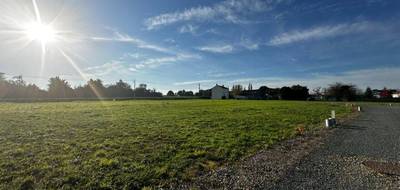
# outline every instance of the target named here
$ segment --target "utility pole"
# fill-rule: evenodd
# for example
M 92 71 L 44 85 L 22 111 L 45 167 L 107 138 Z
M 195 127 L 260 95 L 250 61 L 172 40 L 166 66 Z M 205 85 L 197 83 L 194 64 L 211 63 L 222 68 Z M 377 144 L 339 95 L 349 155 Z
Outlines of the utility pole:
M 201 89 L 201 88 L 200 84 L 199 82 L 198 87 L 199 93 Z

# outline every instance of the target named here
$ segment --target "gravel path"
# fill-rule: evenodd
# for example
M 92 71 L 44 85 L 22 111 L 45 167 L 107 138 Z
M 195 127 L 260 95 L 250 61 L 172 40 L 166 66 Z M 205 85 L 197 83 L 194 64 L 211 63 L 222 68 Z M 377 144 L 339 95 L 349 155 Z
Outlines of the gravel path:
M 400 107 L 376 106 L 367 106 L 361 114 L 359 118 L 336 130 L 326 141 L 324 146 L 316 150 L 306 157 L 295 167 L 287 171 L 286 175 L 274 186 L 268 188 L 272 189 L 400 189 L 400 176 L 391 176 L 380 174 L 362 164 L 366 160 L 400 163 Z
M 235 164 L 222 167 L 215 171 L 200 177 L 191 184 L 174 184 L 173 189 L 400 189 L 400 176 L 381 174 L 365 166 L 363 162 L 368 160 L 385 162 L 400 163 L 400 107 L 376 106 L 365 106 L 360 116 L 344 125 L 333 130 L 323 130 L 315 134 L 310 134 L 286 141 L 258 153 Z

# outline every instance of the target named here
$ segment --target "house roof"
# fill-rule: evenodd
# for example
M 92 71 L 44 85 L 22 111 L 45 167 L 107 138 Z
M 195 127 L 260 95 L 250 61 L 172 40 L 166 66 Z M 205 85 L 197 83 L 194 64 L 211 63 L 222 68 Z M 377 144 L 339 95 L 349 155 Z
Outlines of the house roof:
M 212 88 L 219 87 L 224 89 L 228 89 L 229 90 L 228 88 L 217 84 Z

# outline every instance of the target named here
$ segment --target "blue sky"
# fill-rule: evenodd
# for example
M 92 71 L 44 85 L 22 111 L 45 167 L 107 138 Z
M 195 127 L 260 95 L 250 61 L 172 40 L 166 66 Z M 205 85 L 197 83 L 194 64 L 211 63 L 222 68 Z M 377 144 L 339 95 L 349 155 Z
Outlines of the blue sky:
M 199 82 L 203 88 L 209 88 L 217 83 L 225 85 L 253 83 L 254 87 L 265 85 L 272 87 L 297 84 L 308 85 L 311 89 L 318 86 L 325 86 L 336 81 L 356 84 L 361 88 L 368 86 L 379 88 L 387 87 L 400 88 L 400 11 L 400 1 L 366 0 L 343 1 L 331 0 L 302 1 L 288 0 L 233 0 L 217 1 L 161 0 L 157 1 L 105 0 L 71 1 L 37 0 L 36 4 L 40 11 L 43 22 L 52 24 L 55 30 L 60 31 L 60 40 L 46 45 L 45 65 L 41 67 L 43 57 L 40 43 L 33 42 L 26 44 L 17 40 L 18 35 L 3 32 L 13 27 L 12 24 L 24 22 L 35 16 L 34 8 L 29 0 L 7 1 L 1 5 L 0 39 L 5 43 L 0 44 L 0 71 L 7 73 L 9 77 L 22 74 L 27 81 L 36 83 L 45 88 L 48 77 L 59 75 L 70 81 L 73 86 L 81 84 L 88 78 L 101 78 L 107 85 L 121 79 L 132 84 L 134 80 L 162 91 L 184 89 L 196 90 Z

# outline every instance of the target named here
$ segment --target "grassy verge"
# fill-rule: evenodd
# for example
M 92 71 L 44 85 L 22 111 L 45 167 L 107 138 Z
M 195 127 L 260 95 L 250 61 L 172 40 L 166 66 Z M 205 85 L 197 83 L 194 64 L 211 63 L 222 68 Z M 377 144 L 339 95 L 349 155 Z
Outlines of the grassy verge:
M 130 189 L 165 184 L 175 180 L 189 180 L 200 173 L 214 169 L 222 164 L 243 157 L 283 139 L 289 138 L 295 135 L 298 127 L 308 129 L 321 126 L 323 119 L 327 117 L 332 109 L 336 110 L 338 118 L 350 113 L 350 109 L 339 103 L 281 101 L 244 101 L 232 100 L 220 101 L 204 100 L 158 101 L 144 100 L 142 101 L 97 102 L 39 103 L 16 104 L 12 103 L 0 103 L 0 188 L 5 189 L 25 187 L 32 187 L 40 189 L 51 188 L 78 189 L 99 188 L 126 188 Z

